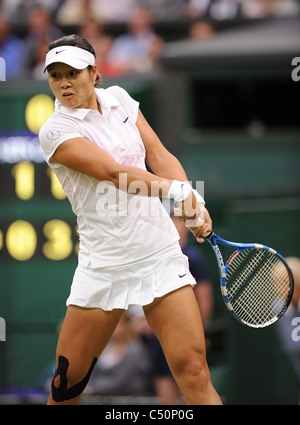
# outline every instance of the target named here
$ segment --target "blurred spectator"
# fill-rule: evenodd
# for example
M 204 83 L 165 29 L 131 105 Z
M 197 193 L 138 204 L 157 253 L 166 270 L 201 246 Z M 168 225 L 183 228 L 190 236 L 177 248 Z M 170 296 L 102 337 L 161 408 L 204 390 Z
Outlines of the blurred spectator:
M 277 16 L 285 16 L 294 15 L 299 13 L 299 3 L 295 0 L 241 0 L 241 13 L 243 17 L 250 18 L 261 18 L 272 15 Z
M 189 29 L 189 38 L 196 40 L 205 40 L 210 38 L 215 34 L 215 30 L 212 24 L 208 22 L 203 21 L 199 21 L 192 24 Z
M 29 74 L 36 68 L 36 76 L 38 72 L 37 70 L 44 60 L 47 49 L 47 44 L 63 35 L 61 31 L 53 23 L 50 12 L 42 7 L 37 7 L 30 12 L 28 18 L 28 33 L 25 39 L 25 45 L 26 49 L 24 66 Z M 44 46 L 46 48 L 43 53 Z
M 86 392 L 90 394 L 105 395 L 153 395 L 152 382 L 150 374 L 150 361 L 145 347 L 132 325 L 130 314 L 125 313 L 118 325 L 110 341 L 98 360 L 91 376 Z
M 129 20 L 134 10 L 137 6 L 139 0 L 124 0 L 120 1 L 104 0 L 98 0 L 100 11 L 101 9 L 102 19 L 106 22 L 118 22 L 127 23 Z
M 139 5 L 148 9 L 151 11 L 154 17 L 155 21 L 181 20 L 184 17 L 186 0 L 137 0 Z
M 239 1 L 235 0 L 215 0 L 211 2 L 211 3 L 209 11 L 209 16 L 214 20 L 228 20 L 237 18 L 239 15 Z
M 66 25 L 79 26 L 83 20 L 92 15 L 96 20 L 106 22 L 128 22 L 131 15 L 138 0 L 124 0 L 120 1 L 104 0 L 65 0 L 57 14 L 57 22 L 61 25 Z
M 241 13 L 243 17 L 253 19 L 258 18 L 262 18 L 270 14 L 271 7 L 274 0 L 241 0 Z
M 43 80 L 47 80 L 48 78 L 48 73 L 44 73 L 45 55 L 48 49 L 49 44 L 48 40 L 42 39 L 37 42 L 34 53 L 33 60 L 34 64 L 32 69 L 30 72 L 30 76 L 34 78 L 33 79 L 42 81 Z
M 99 21 L 102 19 L 102 12 L 99 6 L 99 0 L 65 0 L 58 11 L 56 15 L 56 21 L 58 25 L 63 26 L 80 26 L 83 21 L 90 16 Z
M 300 388 L 300 258 L 294 257 L 288 257 L 286 260 L 294 276 L 294 291 L 291 303 L 287 311 L 276 324 L 278 332 L 283 344 L 283 350 L 286 352 L 297 375 L 299 383 L 299 390 Z
M 128 27 L 128 33 L 120 36 L 114 41 L 112 48 L 107 58 L 110 65 L 119 70 L 119 73 L 125 75 L 131 73 L 144 73 L 152 70 L 157 66 L 158 57 L 162 47 L 163 41 L 154 31 L 153 26 L 153 17 L 151 12 L 147 9 L 139 7 L 135 10 L 130 19 Z
M 275 16 L 293 16 L 299 14 L 300 10 L 300 2 L 296 0 L 273 0 L 271 8 L 271 14 Z
M 60 4 L 64 0 L 50 0 L 52 1 L 46 0 L 2 0 L 2 4 L 3 10 L 10 18 L 14 24 L 20 25 L 24 25 L 28 18 L 29 14 L 34 8 L 38 7 L 42 7 L 47 10 L 52 14 L 56 14 L 55 13 Z
M 234 19 L 239 16 L 240 0 L 188 0 L 186 11 L 187 15 L 191 17 L 207 17 L 211 19 L 218 20 Z
M 6 72 L 6 80 L 14 79 L 20 76 L 22 70 L 24 55 L 24 45 L 23 41 L 13 34 L 11 27 L 11 22 L 4 15 L 0 15 L 0 56 L 5 60 Z
M 188 0 L 187 3 L 186 8 L 186 12 L 187 16 L 192 17 L 201 17 L 206 15 L 208 11 L 211 1 L 212 0 Z
M 113 38 L 106 34 L 104 31 L 102 23 L 98 21 L 92 17 L 87 17 L 83 22 L 79 30 L 79 34 L 90 42 L 94 49 L 96 54 L 96 63 L 98 67 L 100 73 L 105 77 L 119 77 L 120 73 L 118 68 L 107 62 L 107 57 L 109 53 L 113 43 Z

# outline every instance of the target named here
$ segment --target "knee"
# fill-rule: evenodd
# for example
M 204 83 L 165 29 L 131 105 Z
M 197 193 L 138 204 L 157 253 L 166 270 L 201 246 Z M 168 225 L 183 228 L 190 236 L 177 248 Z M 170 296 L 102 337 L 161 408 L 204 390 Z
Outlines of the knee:
M 177 366 L 175 369 L 175 374 L 180 377 L 180 380 L 183 384 L 185 388 L 197 388 L 201 390 L 205 391 L 210 384 L 210 375 L 206 360 L 203 356 L 199 355 L 197 356 L 193 356 L 187 357 L 178 362 Z
M 67 358 L 63 356 L 59 356 L 58 364 L 51 386 L 51 391 L 53 400 L 57 402 L 61 402 L 65 401 L 70 400 L 80 395 L 84 390 L 87 384 L 96 363 L 97 359 L 98 358 L 94 358 L 90 367 L 87 373 L 83 379 L 78 380 L 78 372 L 69 367 L 69 362 Z

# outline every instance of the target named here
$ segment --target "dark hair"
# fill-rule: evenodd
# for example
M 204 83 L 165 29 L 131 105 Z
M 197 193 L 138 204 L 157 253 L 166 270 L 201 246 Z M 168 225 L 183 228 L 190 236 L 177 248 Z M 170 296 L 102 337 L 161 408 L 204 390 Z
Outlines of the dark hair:
M 91 45 L 86 39 L 76 34 L 71 34 L 73 35 L 67 35 L 60 38 L 51 42 L 48 47 L 48 52 L 58 47 L 65 46 L 72 46 L 81 48 L 93 54 L 96 59 L 96 54 L 93 47 Z M 101 83 L 101 74 L 98 72 L 95 85 L 97 85 Z M 89 64 L 88 68 L 91 72 L 93 68 L 93 67 Z
M 94 50 L 90 43 L 84 38 L 76 34 L 71 34 L 73 35 L 67 35 L 60 38 L 51 42 L 48 47 L 48 52 L 53 49 L 58 47 L 65 46 L 72 46 L 81 48 L 91 53 L 96 57 L 95 51 Z

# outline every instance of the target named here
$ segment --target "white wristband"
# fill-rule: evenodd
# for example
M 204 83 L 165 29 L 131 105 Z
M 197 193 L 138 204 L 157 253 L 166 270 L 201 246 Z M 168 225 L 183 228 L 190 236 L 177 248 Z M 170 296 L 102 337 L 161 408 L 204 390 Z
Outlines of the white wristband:
M 175 202 L 181 202 L 187 199 L 191 192 L 192 188 L 189 183 L 173 180 L 167 196 L 170 199 L 174 199 Z
M 196 198 L 197 203 L 205 205 L 205 202 L 202 196 L 194 189 L 192 189 L 193 192 Z

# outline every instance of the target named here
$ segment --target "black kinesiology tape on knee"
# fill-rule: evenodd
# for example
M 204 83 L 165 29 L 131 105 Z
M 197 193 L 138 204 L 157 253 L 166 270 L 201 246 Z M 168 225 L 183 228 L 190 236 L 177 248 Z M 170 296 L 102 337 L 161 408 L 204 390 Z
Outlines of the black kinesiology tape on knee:
M 84 378 L 78 383 L 71 387 L 67 389 L 67 372 L 69 365 L 68 359 L 63 356 L 59 356 L 57 368 L 51 385 L 52 397 L 55 402 L 60 402 L 72 399 L 76 397 L 82 393 L 86 386 L 88 382 L 97 360 L 96 356 L 93 360 L 90 368 L 88 372 Z M 61 377 L 60 378 L 60 383 L 58 387 L 56 387 L 54 381 L 57 376 Z

